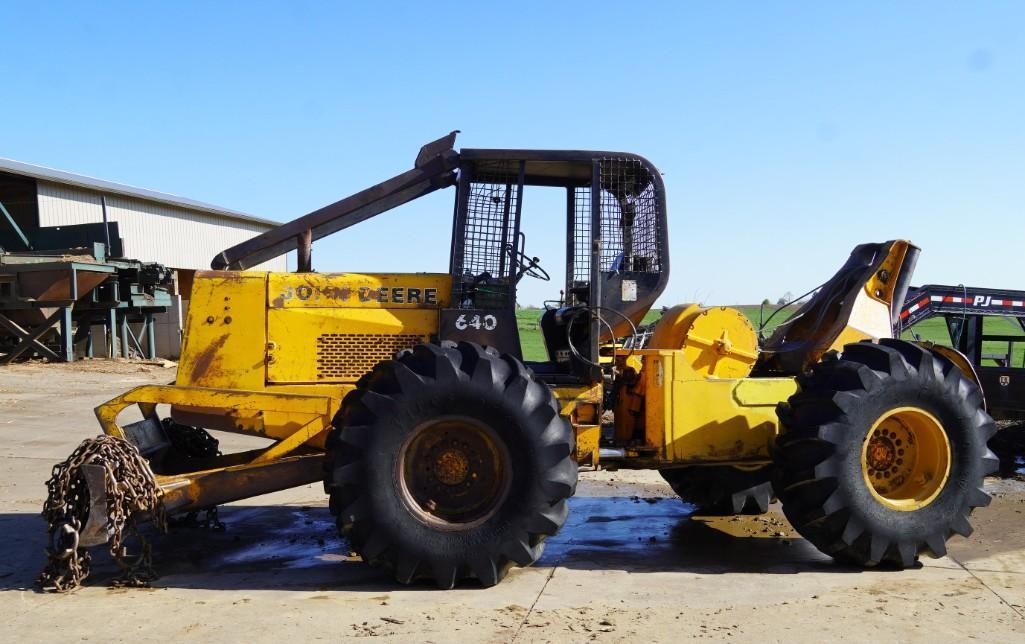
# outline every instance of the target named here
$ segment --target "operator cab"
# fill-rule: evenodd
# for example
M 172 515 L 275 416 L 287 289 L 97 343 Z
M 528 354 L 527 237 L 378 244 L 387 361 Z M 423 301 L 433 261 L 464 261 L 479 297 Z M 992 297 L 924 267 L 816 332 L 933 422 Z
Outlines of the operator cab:
M 460 151 L 450 264 L 453 281 L 452 308 L 441 311 L 439 338 L 443 340 L 469 340 L 522 358 L 516 318 L 517 285 L 524 279 L 552 280 L 541 259 L 529 254 L 529 241 L 521 228 L 525 187 L 545 187 L 565 192 L 565 223 L 555 228 L 566 236 L 565 282 L 558 296 L 549 301 L 539 323 L 549 360 L 527 364 L 548 382 L 592 381 L 599 370 L 598 343 L 632 333 L 664 288 L 668 274 L 665 192 L 660 173 L 646 160 L 636 155 L 612 152 L 466 149 Z
M 325 365 L 344 364 L 345 369 L 301 373 L 272 360 L 268 372 L 287 371 L 283 380 L 272 374 L 267 380 L 278 382 L 354 382 L 370 366 L 413 344 L 430 340 L 471 341 L 523 359 L 516 317 L 517 287 L 523 279 L 551 280 L 552 267 L 530 253 L 531 244 L 522 226 L 524 200 L 526 187 L 532 196 L 541 189 L 561 191 L 565 220 L 548 227 L 548 235 L 565 235 L 565 280 L 558 292 L 553 289 L 539 324 L 549 360 L 527 364 L 548 383 L 591 383 L 600 377 L 599 344 L 632 333 L 666 286 L 669 270 L 665 189 L 659 172 L 648 160 L 634 154 L 596 151 L 491 149 L 454 149 L 457 130 L 423 146 L 410 170 L 231 247 L 216 256 L 210 266 L 216 270 L 245 270 L 292 250 L 297 252 L 297 273 L 312 273 L 312 243 L 438 190 L 455 187 L 449 275 L 407 276 L 410 284 L 441 277 L 450 277 L 451 293 L 432 302 L 373 298 L 372 307 L 398 311 L 377 321 L 376 332 L 354 331 L 337 310 L 354 289 L 377 293 L 381 274 L 364 283 L 344 274 L 324 274 L 313 279 L 305 295 L 318 294 L 302 306 L 318 310 L 321 330 L 316 359 Z M 311 351 L 310 347 L 293 347 L 292 318 L 284 317 L 279 340 L 272 340 L 280 351 Z M 413 324 L 410 309 L 439 310 L 436 333 L 421 317 Z M 345 351 L 330 349 L 359 345 L 360 365 L 352 362 Z M 271 299 L 275 306 L 286 306 L 287 289 Z

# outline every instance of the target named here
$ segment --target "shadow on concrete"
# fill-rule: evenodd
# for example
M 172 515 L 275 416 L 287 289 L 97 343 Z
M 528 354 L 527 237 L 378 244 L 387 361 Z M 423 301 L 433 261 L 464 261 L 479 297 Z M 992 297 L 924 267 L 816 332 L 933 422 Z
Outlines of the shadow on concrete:
M 558 536 L 549 540 L 538 566 L 556 566 L 585 570 L 621 570 L 633 573 L 685 571 L 706 574 L 753 573 L 779 574 L 851 572 L 857 570 L 837 565 L 801 538 L 778 538 L 773 531 L 781 529 L 751 517 L 738 518 L 735 530 L 729 518 L 711 520 L 690 516 L 689 507 L 675 499 L 642 499 L 635 497 L 573 497 L 570 519 Z M 350 556 L 348 545 L 339 535 L 326 507 L 274 506 L 225 506 L 219 513 L 227 528 L 222 532 L 200 527 L 176 527 L 167 535 L 146 530 L 153 543 L 155 566 L 160 576 L 153 587 L 220 589 L 340 590 L 377 593 L 401 590 L 386 574 L 363 564 L 359 558 Z M 0 590 L 29 589 L 44 564 L 45 526 L 38 514 L 0 513 L 0 529 L 5 536 L 0 548 Z M 103 586 L 120 572 L 102 546 L 93 550 L 93 573 L 86 585 Z M 426 582 L 411 587 L 425 590 L 433 586 Z

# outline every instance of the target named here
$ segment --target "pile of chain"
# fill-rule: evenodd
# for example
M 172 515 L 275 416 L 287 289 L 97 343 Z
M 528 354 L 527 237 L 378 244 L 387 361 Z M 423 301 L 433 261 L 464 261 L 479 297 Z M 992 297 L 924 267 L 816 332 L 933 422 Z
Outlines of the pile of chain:
M 162 422 L 162 429 L 175 450 L 187 458 L 212 458 L 222 454 L 219 448 L 219 441 L 204 429 L 177 423 L 170 418 L 165 418 Z M 181 517 L 172 517 L 168 519 L 170 527 L 203 528 L 218 531 L 225 531 L 225 524 L 219 520 L 217 506 L 203 510 L 205 516 L 200 520 L 200 510 L 193 510 Z
M 152 564 L 151 544 L 139 533 L 136 516 L 145 513 L 158 529 L 167 532 L 167 520 L 154 476 L 145 459 L 134 445 L 123 439 L 105 435 L 83 441 L 67 460 L 54 466 L 52 476 L 47 483 L 48 495 L 42 514 L 48 524 L 50 543 L 47 549 L 48 563 L 37 581 L 43 588 L 64 592 L 73 590 L 90 574 L 90 554 L 78 545 L 78 536 L 87 521 L 90 501 L 87 485 L 80 467 L 86 464 L 101 465 L 105 470 L 105 484 L 107 500 L 107 530 L 110 535 L 110 554 L 123 573 L 111 583 L 115 586 L 145 586 L 156 577 Z M 125 537 L 135 537 L 139 543 L 139 554 L 129 556 Z
M 206 431 L 200 428 L 184 425 L 175 422 L 170 418 L 166 418 L 161 421 L 161 426 L 166 436 L 174 448 L 188 457 L 212 457 L 221 455 L 219 448 L 219 441 Z

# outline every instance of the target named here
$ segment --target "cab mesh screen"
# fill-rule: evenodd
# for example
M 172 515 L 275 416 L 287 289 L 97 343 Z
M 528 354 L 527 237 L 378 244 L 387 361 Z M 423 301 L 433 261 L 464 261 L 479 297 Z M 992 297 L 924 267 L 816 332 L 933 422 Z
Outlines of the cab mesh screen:
M 515 250 L 518 245 L 519 190 L 519 162 L 493 161 L 477 163 L 468 186 L 462 252 L 457 260 L 456 306 L 463 308 L 495 308 L 507 305 L 512 293 L 513 278 L 516 269 Z
M 658 197 L 656 193 L 656 185 L 650 173 L 638 160 L 624 159 L 603 159 L 600 163 L 601 191 L 601 270 L 652 273 L 660 272 L 658 217 Z
M 600 235 L 601 243 L 600 270 L 604 272 L 619 271 L 649 273 L 659 273 L 661 267 L 657 185 L 647 168 L 639 160 L 610 158 L 599 161 L 600 188 Z M 592 191 L 590 186 L 574 188 L 573 231 L 573 287 L 589 283 L 591 263 L 591 203 Z

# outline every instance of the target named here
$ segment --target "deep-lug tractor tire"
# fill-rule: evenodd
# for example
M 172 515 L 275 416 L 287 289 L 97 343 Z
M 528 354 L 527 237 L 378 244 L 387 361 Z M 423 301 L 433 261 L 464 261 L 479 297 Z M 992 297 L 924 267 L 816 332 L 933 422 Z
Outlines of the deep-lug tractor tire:
M 988 505 L 990 497 L 983 489 L 983 478 L 997 467 L 997 459 L 986 446 L 997 426 L 984 410 L 982 392 L 947 360 L 916 345 L 895 339 L 846 345 L 841 358 L 829 357 L 799 379 L 800 391 L 778 409 L 784 430 L 776 445 L 778 476 L 775 486 L 785 514 L 795 529 L 822 551 L 843 562 L 866 566 L 885 564 L 901 568 L 912 565 L 921 553 L 940 558 L 946 553 L 945 542 L 955 533 L 968 537 L 972 530 L 968 518 L 973 508 Z
M 696 506 L 695 514 L 710 516 L 726 516 L 742 514 L 761 514 L 766 513 L 773 497 L 771 478 L 775 469 L 771 466 L 744 469 L 728 466 L 702 466 L 663 469 L 659 472 L 682 500 Z
M 328 442 L 326 486 L 340 531 L 367 563 L 389 569 L 400 583 L 432 578 L 440 588 L 450 588 L 463 578 L 477 578 L 484 587 L 498 583 L 512 565 L 530 566 L 541 555 L 544 537 L 555 535 L 567 519 L 567 499 L 576 491 L 577 467 L 571 456 L 575 437 L 550 390 L 516 359 L 468 342 L 420 345 L 378 365 L 344 400 Z

